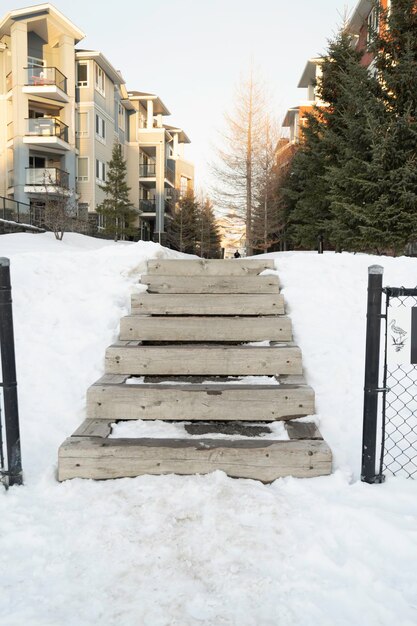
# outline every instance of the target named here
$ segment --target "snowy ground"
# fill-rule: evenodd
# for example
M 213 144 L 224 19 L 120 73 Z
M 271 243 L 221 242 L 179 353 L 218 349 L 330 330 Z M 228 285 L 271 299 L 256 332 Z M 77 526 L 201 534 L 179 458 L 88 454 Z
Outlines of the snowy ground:
M 220 472 L 199 477 L 146 477 L 103 482 L 75 480 L 60 484 L 55 481 L 57 447 L 83 420 L 86 388 L 102 374 L 104 350 L 117 335 L 119 317 L 127 313 L 130 293 L 146 259 L 174 254 L 152 243 L 116 244 L 68 234 L 61 243 L 46 235 L 17 234 L 0 236 L 0 256 L 11 257 L 22 442 L 25 486 L 0 493 L 0 626 L 183 626 L 203 624 L 218 626 L 412 626 L 417 624 L 417 481 L 390 477 L 384 485 L 370 486 L 359 482 L 367 266 L 377 261 L 385 267 L 385 284 L 416 286 L 417 260 L 329 254 L 291 253 L 274 254 L 295 331 L 295 339 L 302 349 L 308 382 L 315 388 L 320 429 L 334 452 L 334 475 L 311 480 L 280 479 L 268 487 L 250 480 L 232 480 Z

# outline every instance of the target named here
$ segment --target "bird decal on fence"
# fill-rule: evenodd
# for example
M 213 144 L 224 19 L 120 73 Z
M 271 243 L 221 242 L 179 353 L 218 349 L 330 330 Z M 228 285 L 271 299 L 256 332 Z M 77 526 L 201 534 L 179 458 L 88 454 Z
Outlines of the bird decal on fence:
M 393 334 L 391 335 L 393 342 L 393 346 L 395 346 L 395 351 L 398 352 L 403 349 L 405 345 L 405 341 L 407 334 L 405 330 L 398 326 L 396 326 L 396 320 L 394 319 L 390 322 L 390 327 Z

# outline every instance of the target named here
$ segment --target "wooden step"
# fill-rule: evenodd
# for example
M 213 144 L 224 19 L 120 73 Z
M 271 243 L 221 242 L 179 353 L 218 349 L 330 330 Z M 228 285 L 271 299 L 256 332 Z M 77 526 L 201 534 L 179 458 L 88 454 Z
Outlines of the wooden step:
M 107 348 L 105 361 L 106 373 L 115 374 L 146 375 L 223 375 L 227 376 L 242 375 L 261 375 L 302 374 L 302 365 L 301 352 L 299 348 L 291 345 L 262 347 L 245 345 L 239 346 L 217 346 L 203 344 L 152 346 L 142 345 L 138 342 L 120 342 Z
M 239 315 L 244 316 L 267 315 L 284 314 L 284 297 L 279 294 L 262 294 L 258 295 L 236 294 L 232 295 L 220 294 L 186 294 L 188 296 L 172 294 L 158 294 L 141 293 L 132 295 L 131 306 L 131 314 L 173 315 L 226 315 L 230 316 Z
M 160 341 L 198 341 L 202 342 L 209 341 L 227 342 L 272 341 L 292 341 L 292 329 L 291 320 L 286 316 L 232 317 L 218 317 L 214 316 L 204 317 L 148 316 L 133 315 L 122 318 L 120 322 L 120 340 Z
M 314 414 L 314 392 L 310 386 L 241 384 L 228 383 L 216 384 L 104 384 L 99 380 L 87 391 L 87 418 L 92 419 L 133 420 L 137 419 L 156 420 L 187 420 L 194 421 L 209 420 L 232 421 L 237 419 L 243 421 L 265 421 L 286 420 Z
M 186 276 L 141 275 L 141 283 L 148 285 L 148 293 L 173 294 L 205 294 L 209 293 L 216 294 L 257 294 L 278 293 L 279 289 L 279 280 L 277 276 L 273 275 L 257 276 L 253 275 L 243 276 Z
M 263 440 L 250 438 L 233 440 L 201 438 L 197 439 L 111 439 L 96 437 L 70 437 L 59 448 L 58 481 L 79 477 L 83 478 L 102 479 L 139 476 L 144 474 L 159 475 L 173 473 L 183 475 L 204 474 L 217 470 L 225 471 L 230 477 L 255 479 L 267 483 L 284 476 L 309 477 L 328 475 L 331 471 L 331 452 L 324 440 L 309 440 L 291 439 L 287 441 Z
M 217 260 L 195 259 L 186 260 L 180 259 L 175 259 L 171 260 L 149 260 L 147 264 L 148 270 L 148 274 L 153 274 L 177 276 L 208 275 L 206 276 L 235 276 L 256 275 L 267 269 L 275 269 L 274 261 L 270 259 L 239 259 Z

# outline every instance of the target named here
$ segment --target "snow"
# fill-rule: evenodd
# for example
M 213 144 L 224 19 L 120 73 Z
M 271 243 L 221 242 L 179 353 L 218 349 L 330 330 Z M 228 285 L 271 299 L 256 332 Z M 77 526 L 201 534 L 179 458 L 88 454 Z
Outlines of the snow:
M 195 435 L 188 433 L 184 426 L 192 422 L 172 423 L 142 420 L 128 420 L 112 424 L 112 431 L 109 438 L 126 438 L 149 437 L 161 439 L 162 438 L 177 438 L 200 439 L 202 435 Z M 271 432 L 260 435 L 262 439 L 288 440 L 289 438 L 283 422 L 278 422 L 267 425 Z M 233 440 L 245 438 L 245 435 L 234 435 L 219 433 L 210 433 L 205 436 L 210 439 L 214 439 Z M 244 426 L 259 426 L 259 423 L 246 422 Z
M 48 234 L 1 235 L 0 254 L 11 258 L 22 446 L 25 486 L 0 492 L 0 626 L 166 626 L 170 625 L 291 626 L 412 626 L 417 624 L 417 481 L 388 477 L 386 484 L 371 486 L 359 482 L 361 447 L 363 373 L 367 266 L 378 261 L 385 268 L 385 284 L 413 286 L 417 283 L 417 260 L 342 254 L 284 253 L 274 254 L 297 341 L 303 352 L 307 381 L 316 390 L 317 422 L 335 457 L 333 476 L 307 480 L 285 478 L 266 486 L 251 480 L 234 480 L 219 471 L 207 476 L 164 476 L 97 482 L 79 479 L 59 484 L 55 479 L 58 446 L 84 419 L 86 388 L 103 374 L 104 349 L 117 337 L 119 318 L 127 313 L 130 295 L 147 259 L 180 256 L 153 243 L 123 244 L 67 234 L 60 243 Z

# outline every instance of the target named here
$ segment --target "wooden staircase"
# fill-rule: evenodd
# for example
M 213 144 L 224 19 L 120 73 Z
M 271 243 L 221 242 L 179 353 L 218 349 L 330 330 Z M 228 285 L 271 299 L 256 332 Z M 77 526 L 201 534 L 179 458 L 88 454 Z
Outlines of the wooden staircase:
M 272 260 L 240 259 L 236 260 L 157 260 L 148 262 L 148 273 L 140 279 L 148 288 L 148 292 L 132 295 L 131 314 L 121 320 L 119 341 L 106 350 L 105 375 L 87 391 L 87 419 L 59 448 L 58 477 L 60 481 L 76 477 L 100 479 L 166 473 L 189 474 L 206 473 L 219 469 L 234 477 L 254 478 L 267 483 L 281 476 L 311 477 L 330 474 L 332 454 L 313 422 L 296 422 L 296 418 L 314 414 L 314 391 L 303 381 L 301 350 L 292 343 L 291 320 L 284 315 L 284 300 L 279 291 L 279 280 L 275 274 L 260 274 L 275 267 Z M 127 420 L 158 420 L 184 424 L 184 438 L 111 438 L 112 424 Z M 267 423 L 285 422 L 286 439 L 266 438 L 271 431 Z

